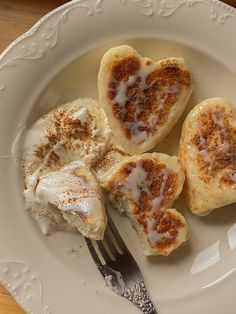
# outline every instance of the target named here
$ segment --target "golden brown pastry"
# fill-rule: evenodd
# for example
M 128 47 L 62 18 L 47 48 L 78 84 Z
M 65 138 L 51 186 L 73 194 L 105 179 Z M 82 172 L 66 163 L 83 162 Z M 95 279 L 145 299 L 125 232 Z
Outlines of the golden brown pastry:
M 184 195 L 187 203 L 191 211 L 197 215 L 206 215 L 215 209 L 231 203 L 236 202 L 236 126 L 235 122 L 236 114 L 236 108 L 227 100 L 223 98 L 211 98 L 203 101 L 194 107 L 185 120 L 182 131 L 179 152 L 179 157 L 186 176 L 186 182 L 184 188 Z
M 146 154 L 127 157 L 117 164 L 112 167 L 100 180 L 102 187 L 106 189 L 110 194 L 110 198 L 115 206 L 123 204 L 123 209 L 131 221 L 137 231 L 146 255 L 167 255 L 188 239 L 189 233 L 187 223 L 184 217 L 174 209 L 170 208 L 174 201 L 181 193 L 184 180 L 184 174 L 178 161 L 177 157 L 171 157 L 165 154 L 153 153 Z
M 125 151 L 131 154 L 141 153 L 150 150 L 168 134 L 180 117 L 183 112 L 192 92 L 194 84 L 192 76 L 183 59 L 184 58 L 169 58 L 155 62 L 149 58 L 144 58 L 136 51 L 132 47 L 124 45 L 112 48 L 106 52 L 102 59 L 98 76 L 98 84 L 99 100 L 107 115 L 109 123 L 113 131 L 115 142 L 121 146 Z

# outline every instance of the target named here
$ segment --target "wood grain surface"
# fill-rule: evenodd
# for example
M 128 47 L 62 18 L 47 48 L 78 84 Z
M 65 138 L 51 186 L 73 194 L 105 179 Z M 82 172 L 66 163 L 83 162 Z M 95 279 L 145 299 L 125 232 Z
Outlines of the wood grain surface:
M 15 39 L 27 30 L 44 15 L 56 7 L 68 1 L 61 0 L 0 0 L 0 53 Z M 0 314 L 22 314 L 24 313 L 16 303 L 7 291 L 0 285 Z M 228 0 L 224 1 L 233 6 L 236 7 L 236 0 Z
M 14 300 L 5 289 L 1 286 L 0 287 L 0 313 L 3 314 L 22 314 L 24 313 Z
M 4 49 L 15 39 L 30 28 L 34 24 L 44 15 L 56 7 L 66 2 L 62 0 L 0 0 L 0 52 Z

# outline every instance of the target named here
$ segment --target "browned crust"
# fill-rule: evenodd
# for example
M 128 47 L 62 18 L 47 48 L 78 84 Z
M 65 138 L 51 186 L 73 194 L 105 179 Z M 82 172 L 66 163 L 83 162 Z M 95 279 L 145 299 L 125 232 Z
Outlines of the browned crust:
M 167 167 L 163 164 L 149 159 L 143 159 L 139 161 L 129 161 L 117 172 L 112 180 L 108 184 L 107 189 L 117 195 L 127 199 L 132 205 L 132 214 L 138 223 L 143 226 L 144 233 L 148 233 L 146 220 L 150 217 L 156 221 L 152 229 L 162 234 L 169 232 L 169 236 L 167 237 L 163 236 L 157 243 L 155 247 L 162 250 L 167 249 L 176 242 L 176 239 L 178 235 L 179 228 L 185 227 L 183 223 L 176 215 L 164 210 L 174 199 L 178 188 L 178 173 L 173 170 L 169 170 L 168 178 L 163 191 L 163 198 L 159 205 L 159 207 L 154 209 L 152 205 L 153 200 L 160 195 L 161 186 L 163 182 L 163 175 L 161 171 Z M 131 173 L 133 169 L 138 166 L 141 166 L 147 173 L 147 178 L 142 183 L 140 187 L 140 196 L 137 202 L 127 196 L 125 189 L 125 183 L 127 178 Z
M 169 60 L 161 62 L 161 67 L 156 69 L 147 76 L 145 83 L 145 87 L 142 86 L 141 77 L 137 74 L 141 67 L 140 61 L 138 57 L 131 55 L 132 56 L 120 57 L 116 57 L 109 67 L 108 96 L 114 115 L 121 125 L 124 133 L 127 138 L 130 139 L 132 135 L 130 128 L 125 126 L 128 124 L 134 124 L 138 121 L 142 123 L 142 126 L 138 126 L 138 131 L 145 131 L 149 134 L 153 134 L 158 128 L 164 124 L 168 117 L 169 112 L 178 99 L 182 91 L 190 87 L 191 83 L 191 74 L 187 69 L 180 67 L 178 63 L 174 60 Z M 126 92 L 127 100 L 123 106 L 114 102 L 120 82 L 127 82 L 129 78 L 134 75 L 136 75 L 136 79 L 134 83 L 128 87 Z M 152 125 L 148 120 L 151 114 L 158 117 L 157 122 Z M 147 64 L 153 63 L 152 61 L 148 60 Z M 159 98 L 157 100 L 157 92 Z M 159 103 L 162 102 L 163 106 Z
M 106 151 L 104 155 L 92 165 L 91 169 L 95 172 L 96 172 L 102 169 L 106 169 L 106 168 L 113 160 L 114 153 L 118 153 L 122 156 L 129 156 L 129 155 L 120 149 L 114 146 L 111 146 L 108 151 Z
M 160 250 L 161 250 L 165 251 L 175 243 L 179 233 L 179 229 L 185 227 L 185 225 L 181 219 L 180 219 L 170 212 L 162 210 L 158 212 L 158 213 L 155 217 L 156 224 L 153 227 L 153 231 L 157 230 L 158 233 L 163 235 L 159 241 L 157 242 L 156 247 Z M 146 223 L 143 223 L 145 232 L 147 232 L 147 227 Z M 169 235 L 168 237 L 164 236 L 164 235 L 167 231 Z
M 224 173 L 220 178 L 220 182 L 225 185 L 231 186 L 236 184 L 231 177 L 235 174 L 236 170 L 236 129 L 231 125 L 230 121 L 232 118 L 232 113 L 227 111 L 224 107 L 218 105 L 205 112 L 199 114 L 198 118 L 199 132 L 192 137 L 192 142 L 200 153 L 205 148 L 207 148 L 207 153 L 210 157 L 210 161 L 206 161 L 199 152 L 197 160 L 200 171 L 200 179 L 207 183 L 211 181 L 219 173 L 227 169 L 228 173 Z M 205 147 L 201 144 L 204 139 Z M 220 121 L 220 123 L 216 123 L 216 121 Z

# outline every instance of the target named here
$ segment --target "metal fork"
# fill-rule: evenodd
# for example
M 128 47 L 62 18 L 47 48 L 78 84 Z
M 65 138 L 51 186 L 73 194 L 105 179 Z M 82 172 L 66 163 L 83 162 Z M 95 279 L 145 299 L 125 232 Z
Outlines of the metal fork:
M 109 287 L 119 295 L 126 298 L 132 302 L 145 314 L 158 314 L 155 309 L 154 306 L 149 297 L 145 287 L 143 278 L 139 267 L 123 241 L 109 214 L 108 215 L 108 224 L 103 241 L 92 241 L 86 237 L 86 242 L 89 250 L 98 269 L 102 275 L 108 287 Z

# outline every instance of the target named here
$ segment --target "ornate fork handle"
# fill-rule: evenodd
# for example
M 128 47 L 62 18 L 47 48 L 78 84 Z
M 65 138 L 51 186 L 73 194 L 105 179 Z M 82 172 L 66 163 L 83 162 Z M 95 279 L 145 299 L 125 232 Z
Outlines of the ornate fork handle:
M 143 281 L 142 281 L 138 284 L 134 284 L 136 285 L 132 288 L 124 290 L 126 291 L 121 295 L 126 298 L 130 301 L 134 303 L 144 314 L 158 314 L 154 308 L 154 307 L 150 299 L 146 289 Z

